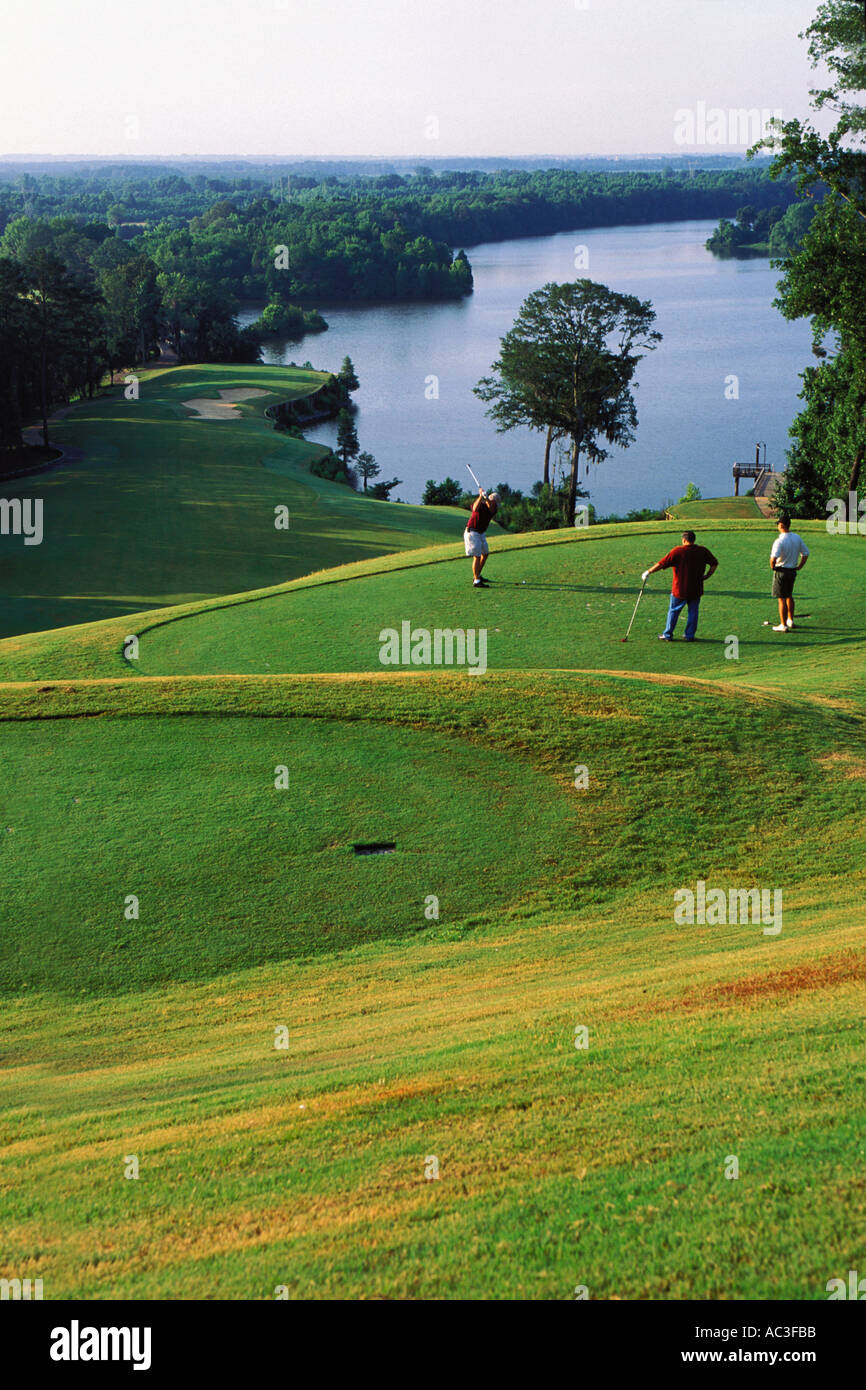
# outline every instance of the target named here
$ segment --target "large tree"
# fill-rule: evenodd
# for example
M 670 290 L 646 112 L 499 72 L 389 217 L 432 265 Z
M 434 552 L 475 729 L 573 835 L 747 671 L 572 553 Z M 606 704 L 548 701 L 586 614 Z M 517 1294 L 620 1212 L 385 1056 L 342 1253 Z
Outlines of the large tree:
M 360 383 L 358 378 L 351 358 L 348 355 L 344 357 L 337 379 L 345 389 L 347 393 L 352 392 L 359 389 Z
M 810 463 L 829 490 L 825 495 L 838 495 L 840 481 L 849 491 L 857 492 L 866 451 L 866 223 L 847 202 L 831 195 L 824 200 L 797 254 L 788 261 L 777 304 L 788 319 L 811 317 L 815 351 L 823 363 L 804 377 L 806 412 L 820 420 L 826 439 L 833 439 L 835 454 L 833 461 L 814 452 Z M 801 445 L 811 432 L 811 421 L 807 421 L 797 436 Z M 813 372 L 826 380 L 815 380 Z
M 770 175 L 775 178 L 794 172 L 803 192 L 819 181 L 850 204 L 859 217 L 866 219 L 866 181 L 864 177 L 863 145 L 866 140 L 866 5 L 863 0 L 822 0 L 812 23 L 800 37 L 809 40 L 809 59 L 814 69 L 823 64 L 829 77 L 829 85 L 809 91 L 815 112 L 833 112 L 838 119 L 829 134 L 821 136 L 807 120 L 774 121 L 770 132 L 755 148 L 771 148 L 776 155 Z
M 581 456 L 590 463 L 600 463 L 609 455 L 602 442 L 624 447 L 632 442 L 638 419 L 631 384 L 638 361 L 661 341 L 661 334 L 651 328 L 656 316 L 651 304 L 587 279 L 562 284 L 550 283 L 527 297 L 512 328 L 501 341 L 500 354 L 490 375 L 479 382 L 474 392 L 490 406 L 488 413 L 501 432 L 521 425 L 548 431 L 548 440 L 567 437 L 571 443 L 571 464 L 565 520 L 574 522 Z
M 833 496 L 844 500 L 850 479 L 850 440 L 862 426 L 863 402 L 851 361 L 844 353 L 805 370 L 800 397 L 806 404 L 791 426 L 792 445 L 788 452 L 788 463 L 772 497 L 775 509 L 800 517 L 827 518 L 827 501 Z
M 127 243 L 113 239 L 103 244 L 94 260 L 98 283 L 104 303 L 103 316 L 107 364 L 112 384 L 115 368 L 137 363 L 145 363 L 156 350 L 159 338 L 162 310 L 157 282 L 157 268 L 151 259 L 136 252 Z
M 847 482 L 847 491 L 858 491 L 866 449 L 866 153 L 866 8 L 862 0 L 823 0 L 806 34 L 812 66 L 825 65 L 830 84 L 810 92 L 814 111 L 835 112 L 836 124 L 825 137 L 804 121 L 779 122 L 760 145 L 774 149 L 773 177 L 796 172 L 801 193 L 823 199 L 798 249 L 786 260 L 777 303 L 786 318 L 811 318 L 815 353 L 823 364 L 803 373 L 805 409 L 791 430 L 795 443 L 788 460 L 792 475 L 778 489 L 776 502 L 810 514 L 822 514 L 827 498 Z

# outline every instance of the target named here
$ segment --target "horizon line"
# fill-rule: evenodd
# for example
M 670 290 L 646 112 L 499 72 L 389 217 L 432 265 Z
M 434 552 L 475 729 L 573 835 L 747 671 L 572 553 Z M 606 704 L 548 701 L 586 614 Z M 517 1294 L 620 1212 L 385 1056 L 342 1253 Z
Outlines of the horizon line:
M 114 154 L 94 154 L 82 153 L 54 154 L 46 152 L 0 153 L 0 163 L 45 160 L 64 162 L 87 160 L 137 163 L 152 160 L 179 160 L 187 162 L 217 162 L 232 160 L 249 163 L 268 162 L 358 162 L 378 160 L 397 161 L 416 160 L 421 163 L 439 163 L 449 159 L 499 160 L 559 160 L 656 158 L 685 159 L 696 156 L 686 154 L 681 147 L 678 151 L 641 151 L 613 153 L 594 152 L 583 154 L 495 154 L 485 155 L 452 153 L 448 155 L 425 156 L 409 154 L 325 155 L 247 155 L 234 153 L 218 154 L 168 154 L 132 155 L 119 152 Z M 747 157 L 743 147 L 730 148 L 715 146 L 709 156 Z

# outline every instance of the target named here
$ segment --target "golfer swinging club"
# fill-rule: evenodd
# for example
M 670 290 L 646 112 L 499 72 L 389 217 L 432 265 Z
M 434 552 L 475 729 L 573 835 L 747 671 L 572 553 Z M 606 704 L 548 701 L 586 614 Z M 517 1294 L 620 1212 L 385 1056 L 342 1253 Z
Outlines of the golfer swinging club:
M 708 549 L 695 543 L 696 538 L 693 530 L 682 533 L 682 544 L 672 550 L 642 574 L 644 584 L 651 573 L 668 568 L 673 568 L 672 590 L 665 632 L 659 635 L 659 640 L 672 641 L 675 627 L 682 608 L 688 605 L 688 617 L 685 635 L 685 641 L 694 642 L 698 624 L 699 610 L 704 580 L 710 578 L 718 567 L 718 561 Z
M 489 546 L 484 533 L 495 515 L 498 505 L 498 495 L 495 491 L 488 495 L 479 486 L 479 496 L 475 501 L 464 534 L 465 554 L 472 559 L 473 587 L 487 587 L 489 582 L 481 574 L 489 552 Z

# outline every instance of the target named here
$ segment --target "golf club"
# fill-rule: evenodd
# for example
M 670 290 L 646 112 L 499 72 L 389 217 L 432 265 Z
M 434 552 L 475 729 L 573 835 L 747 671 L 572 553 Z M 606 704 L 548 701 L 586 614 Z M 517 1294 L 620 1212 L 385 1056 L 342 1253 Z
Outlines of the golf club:
M 480 492 L 486 497 L 486 494 L 480 484 L 474 472 L 468 464 L 466 464 L 467 468 Z
M 642 584 L 626 634 L 621 640 L 623 642 L 627 642 L 638 608 L 639 604 L 644 592 L 646 584 L 645 579 Z

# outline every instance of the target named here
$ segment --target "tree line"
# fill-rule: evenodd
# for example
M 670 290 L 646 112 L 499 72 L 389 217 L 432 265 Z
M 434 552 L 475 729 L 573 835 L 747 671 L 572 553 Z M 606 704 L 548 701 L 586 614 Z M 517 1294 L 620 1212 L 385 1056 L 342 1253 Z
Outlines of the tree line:
M 40 416 L 47 446 L 47 417 L 53 405 L 94 394 L 107 374 L 158 357 L 161 338 L 173 341 L 180 360 L 254 362 L 260 349 L 255 337 L 239 329 L 234 318 L 237 302 L 204 272 L 183 275 L 171 263 L 162 265 L 137 242 L 119 241 L 106 224 L 81 224 L 66 216 L 39 222 L 22 217 L 8 225 L 0 242 L 0 448 L 19 448 L 23 423 Z
M 362 213 L 388 231 L 400 222 L 411 239 L 421 236 L 459 246 L 512 237 L 547 234 L 576 228 L 667 220 L 728 217 L 746 203 L 760 208 L 793 200 L 793 189 L 773 184 L 767 167 L 755 165 L 732 169 L 670 166 L 660 171 L 632 170 L 621 173 L 559 168 L 491 172 L 419 169 L 414 175 L 352 176 L 260 175 L 228 178 L 178 174 L 137 166 L 99 173 L 0 176 L 0 232 L 19 215 L 39 220 L 63 215 L 120 228 L 123 236 L 132 237 L 160 226 L 175 231 L 211 214 L 219 221 L 228 209 L 255 224 L 275 212 L 292 223 L 301 209 L 321 226 L 347 213 L 358 215 L 361 230 L 367 223 Z
M 866 454 L 866 156 L 866 43 L 864 39 L 864 10 L 861 0 L 824 0 L 805 34 L 811 66 L 823 69 L 824 88 L 810 92 L 812 109 L 835 115 L 830 134 L 820 134 L 808 120 L 781 121 L 760 147 L 774 150 L 771 174 L 779 179 L 795 179 L 799 195 L 816 208 L 805 231 L 789 255 L 778 261 L 783 272 L 776 304 L 786 319 L 811 319 L 815 364 L 801 373 L 803 408 L 792 425 L 787 468 L 773 498 L 775 506 L 796 516 L 827 518 L 830 499 L 856 500 L 863 489 L 863 465 Z
M 0 448 L 19 445 L 21 425 L 58 403 L 93 393 L 107 374 L 157 358 L 163 343 L 180 361 L 255 362 L 263 339 L 279 335 L 296 338 L 327 327 L 316 306 L 330 300 L 399 300 L 456 298 L 472 291 L 472 271 L 466 252 L 451 247 L 481 239 L 537 234 L 577 227 L 725 213 L 748 199 L 758 207 L 782 196 L 759 169 L 609 174 L 557 169 L 486 174 L 473 171 L 349 178 L 298 176 L 278 184 L 246 177 L 229 180 L 166 173 L 158 168 L 109 177 L 24 174 L 0 185 Z M 242 331 L 235 318 L 244 300 L 266 301 L 258 323 Z

